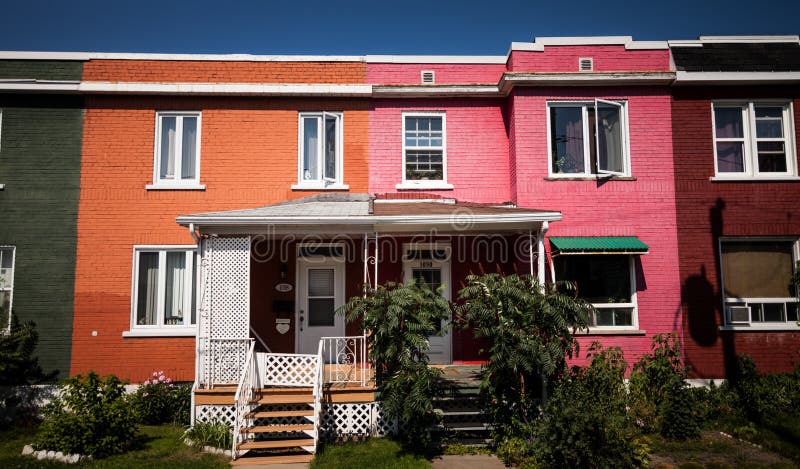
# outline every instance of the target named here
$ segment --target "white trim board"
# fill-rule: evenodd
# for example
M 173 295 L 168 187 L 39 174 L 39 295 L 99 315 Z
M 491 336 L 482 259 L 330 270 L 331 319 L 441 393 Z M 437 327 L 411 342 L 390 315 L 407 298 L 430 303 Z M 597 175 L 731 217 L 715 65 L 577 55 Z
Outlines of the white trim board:
M 800 72 L 795 71 L 790 72 L 700 72 L 675 71 L 675 85 L 690 84 L 735 84 L 758 83 L 768 82 L 775 83 L 796 83 L 800 82 Z

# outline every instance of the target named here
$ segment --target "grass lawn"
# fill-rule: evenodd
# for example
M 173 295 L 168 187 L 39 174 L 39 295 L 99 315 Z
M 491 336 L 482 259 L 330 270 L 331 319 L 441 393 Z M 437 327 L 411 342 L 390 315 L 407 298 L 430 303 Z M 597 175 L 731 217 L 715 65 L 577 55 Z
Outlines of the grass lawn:
M 13 468 L 112 468 L 129 467 L 166 468 L 228 468 L 229 458 L 203 453 L 184 444 L 182 440 L 183 429 L 175 426 L 142 426 L 130 452 L 82 464 L 70 465 L 49 461 L 39 461 L 34 458 L 20 454 L 24 445 L 32 443 L 35 430 L 27 429 L 16 429 L 0 433 L 0 468 L 8 469 Z
M 712 468 L 716 469 L 729 468 L 765 468 L 786 469 L 799 467 L 797 463 L 767 449 L 761 449 L 733 438 L 726 437 L 715 431 L 703 432 L 702 438 L 683 442 L 676 442 L 654 437 L 652 443 L 653 452 L 650 464 L 650 468 L 674 468 L 687 469 Z
M 399 443 L 387 438 L 373 438 L 361 443 L 350 443 L 334 446 L 327 446 L 313 459 L 311 469 L 427 469 L 431 467 L 430 462 L 426 460 L 424 456 L 414 454 L 404 453 Z

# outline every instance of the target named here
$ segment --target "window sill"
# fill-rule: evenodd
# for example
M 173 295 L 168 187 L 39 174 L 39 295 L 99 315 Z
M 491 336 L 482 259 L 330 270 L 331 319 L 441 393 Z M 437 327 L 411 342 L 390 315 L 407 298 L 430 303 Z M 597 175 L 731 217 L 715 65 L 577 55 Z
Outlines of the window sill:
M 646 334 L 645 330 L 623 328 L 615 329 L 610 328 L 606 329 L 590 328 L 588 332 L 586 331 L 579 331 L 574 334 L 577 336 L 595 336 L 618 335 L 623 335 L 642 336 Z
M 149 184 L 145 186 L 146 190 L 185 190 L 204 191 L 206 188 L 206 186 L 201 184 L 195 185 L 180 185 L 158 184 Z
M 764 325 L 730 325 L 720 326 L 719 330 L 723 332 L 800 332 L 800 326 L 796 325 L 793 323 L 788 323 L 784 324 Z
M 454 186 L 445 182 L 441 181 L 421 181 L 413 182 L 407 181 L 394 186 L 399 190 L 453 190 Z
M 141 330 L 137 330 L 123 331 L 122 336 L 124 338 L 169 337 L 196 337 L 196 327 L 183 327 L 179 328 L 175 328 L 161 328 Z
M 800 182 L 800 177 L 796 176 L 766 177 L 753 177 L 737 176 L 733 177 L 729 176 L 715 176 L 709 178 L 710 181 L 715 182 Z
M 601 176 L 597 175 L 587 176 L 561 176 L 552 175 L 543 179 L 546 181 L 636 181 L 638 178 L 631 176 Z
M 291 186 L 291 190 L 296 191 L 322 191 L 349 190 L 349 185 L 339 183 L 331 184 L 317 183 L 312 184 L 294 184 Z

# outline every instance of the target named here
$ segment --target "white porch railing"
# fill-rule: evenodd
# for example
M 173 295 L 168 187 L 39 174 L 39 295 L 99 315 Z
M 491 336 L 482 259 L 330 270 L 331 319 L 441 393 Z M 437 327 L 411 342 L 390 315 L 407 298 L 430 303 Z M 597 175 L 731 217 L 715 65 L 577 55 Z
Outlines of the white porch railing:
M 239 383 L 241 379 L 247 357 L 248 349 L 252 348 L 253 339 L 247 338 L 206 338 L 197 341 L 197 381 L 202 387 L 209 388 L 216 384 L 233 383 Z
M 322 337 L 320 341 L 320 353 L 326 369 L 325 382 L 330 383 L 357 383 L 363 386 L 370 380 L 370 374 L 367 365 L 367 346 L 366 335 L 360 336 L 328 337 Z
M 258 363 L 254 355 L 255 342 L 251 341 L 246 357 L 245 364 L 242 371 L 235 396 L 235 415 L 233 431 L 233 438 L 232 453 L 233 459 L 239 458 L 239 446 L 248 436 L 242 432 L 246 421 L 245 415 L 249 412 L 254 395 L 256 389 L 261 386 L 258 382 L 259 376 L 258 367 Z

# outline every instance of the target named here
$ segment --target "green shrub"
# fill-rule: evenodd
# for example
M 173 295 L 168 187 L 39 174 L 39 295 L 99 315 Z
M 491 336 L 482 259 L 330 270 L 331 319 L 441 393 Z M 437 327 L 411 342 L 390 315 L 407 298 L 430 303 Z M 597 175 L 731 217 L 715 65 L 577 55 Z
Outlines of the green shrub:
M 29 386 L 52 380 L 58 372 L 44 373 L 34 355 L 34 351 L 38 342 L 38 334 L 32 321 L 21 325 L 13 315 L 9 332 L 0 331 L 0 428 L 16 425 L 22 425 L 35 424 L 38 419 L 39 407 L 38 403 L 45 391 L 40 388 Z
M 552 397 L 548 402 L 543 417 L 535 424 L 533 450 L 536 464 L 546 467 L 581 467 L 594 468 L 617 467 L 642 467 L 647 465 L 649 458 L 649 446 L 647 440 L 641 437 L 626 411 L 626 392 L 623 378 L 627 366 L 619 348 L 603 349 L 595 342 L 590 348 L 591 364 L 587 367 L 574 367 L 557 385 Z
M 43 421 L 35 438 L 34 448 L 58 451 L 70 454 L 76 453 L 97 456 L 103 456 L 124 451 L 130 445 L 137 430 L 136 415 L 124 397 L 124 383 L 114 376 L 100 377 L 91 371 L 86 377 L 79 375 L 68 379 L 61 387 L 61 395 L 45 407 L 43 414 Z
M 673 396 L 678 390 L 687 386 L 685 382 L 688 373 L 683 364 L 678 340 L 675 335 L 659 334 L 653 336 L 650 353 L 643 355 L 634 366 L 630 377 L 629 388 L 631 412 L 643 430 L 648 433 L 662 432 L 662 421 Z M 674 411 L 678 410 L 680 404 L 675 404 Z
M 210 446 L 223 449 L 230 449 L 232 446 L 232 428 L 227 423 L 217 421 L 205 422 L 196 423 L 193 427 L 189 427 L 184 434 L 184 438 L 189 439 L 194 446 Z
M 161 371 L 153 373 L 151 378 L 146 381 L 129 397 L 141 424 L 156 425 L 170 423 L 185 425 L 189 424 L 189 416 L 191 397 L 191 385 L 185 384 L 176 384 Z
M 414 283 L 404 285 L 390 282 L 385 285 L 379 285 L 377 289 L 369 289 L 364 297 L 359 296 L 351 298 L 341 311 L 346 313 L 349 321 L 359 320 L 361 329 L 371 333 L 370 361 L 375 364 L 375 378 L 386 417 L 401 421 L 405 431 L 401 435 L 406 445 L 419 448 L 429 446 L 431 442 L 429 429 L 437 420 L 433 405 L 433 397 L 439 394 L 441 372 L 428 366 L 429 336 L 442 333 L 437 329 L 442 320 L 450 317 L 450 304 L 445 298 L 425 285 L 419 286 Z
M 700 436 L 700 429 L 699 420 L 695 406 L 696 404 L 693 392 L 685 386 L 676 386 L 668 401 L 664 411 L 661 427 L 661 433 L 664 437 L 675 440 L 685 440 L 691 438 L 695 438 Z
M 791 373 L 778 373 L 763 375 L 758 373 L 755 362 L 747 355 L 738 356 L 737 372 L 731 381 L 731 387 L 738 397 L 738 403 L 749 420 L 758 424 L 765 424 L 773 420 L 779 420 L 785 416 L 800 417 L 800 367 Z

